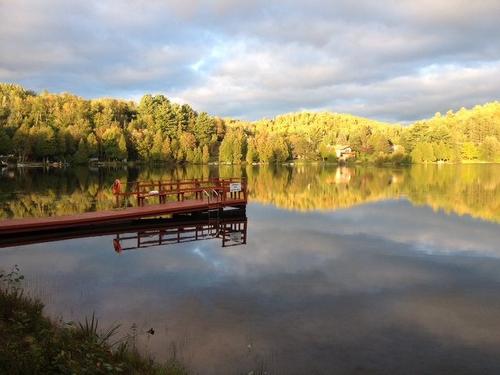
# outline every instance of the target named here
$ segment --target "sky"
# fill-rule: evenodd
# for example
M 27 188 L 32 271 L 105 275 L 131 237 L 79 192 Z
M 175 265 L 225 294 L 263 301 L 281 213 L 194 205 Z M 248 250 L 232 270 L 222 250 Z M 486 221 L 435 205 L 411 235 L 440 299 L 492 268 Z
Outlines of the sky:
M 78 1 L 56 0 L 0 0 L 0 81 L 17 83 L 35 91 L 70 92 L 87 98 L 110 97 L 137 100 L 146 93 L 164 94 L 176 102 L 189 104 L 197 110 L 220 116 L 254 120 L 264 117 L 270 118 L 283 113 L 307 110 L 349 113 L 385 121 L 404 122 L 431 117 L 436 111 L 444 112 L 500 99 L 500 0 L 438 0 L 356 0 L 308 1 L 214 0 L 92 0 Z

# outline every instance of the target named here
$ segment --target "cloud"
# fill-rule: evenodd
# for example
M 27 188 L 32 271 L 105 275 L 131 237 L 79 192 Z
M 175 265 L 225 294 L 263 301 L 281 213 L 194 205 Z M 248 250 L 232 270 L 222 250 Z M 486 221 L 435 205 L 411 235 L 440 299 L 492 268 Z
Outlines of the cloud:
M 500 5 L 498 1 L 469 2 L 461 0 L 396 2 L 388 0 L 376 2 L 339 0 L 327 3 L 318 0 L 271 3 L 260 1 L 147 1 L 67 2 L 60 0 L 15 0 L 0 2 L 0 13 L 7 15 L 0 25 L 0 80 L 19 83 L 36 90 L 70 91 L 87 97 L 108 96 L 135 98 L 147 92 L 160 92 L 213 114 L 251 119 L 304 109 L 346 112 L 393 121 L 411 121 L 434 113 L 499 99 L 500 46 L 498 42 Z

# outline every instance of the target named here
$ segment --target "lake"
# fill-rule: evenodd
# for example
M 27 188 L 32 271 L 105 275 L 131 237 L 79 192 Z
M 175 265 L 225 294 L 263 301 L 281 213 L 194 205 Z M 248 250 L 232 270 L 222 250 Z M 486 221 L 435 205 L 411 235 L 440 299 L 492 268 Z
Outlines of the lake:
M 175 354 L 196 374 L 264 374 L 395 373 L 500 373 L 500 165 L 417 165 L 410 168 L 339 167 L 335 165 L 305 164 L 292 166 L 193 166 L 184 168 L 14 169 L 3 169 L 0 179 L 0 218 L 60 215 L 113 208 L 111 185 L 117 177 L 123 181 L 244 176 L 248 179 L 249 203 L 246 210 L 247 244 L 222 248 L 220 238 L 132 249 L 117 254 L 113 245 L 114 234 L 11 247 L 0 249 L 0 267 L 7 269 L 17 263 L 25 277 L 25 288 L 44 302 L 49 316 L 78 321 L 95 313 L 104 328 L 120 322 L 122 335 L 132 335 L 139 349 L 162 361 Z M 152 327 L 155 335 L 146 333 Z

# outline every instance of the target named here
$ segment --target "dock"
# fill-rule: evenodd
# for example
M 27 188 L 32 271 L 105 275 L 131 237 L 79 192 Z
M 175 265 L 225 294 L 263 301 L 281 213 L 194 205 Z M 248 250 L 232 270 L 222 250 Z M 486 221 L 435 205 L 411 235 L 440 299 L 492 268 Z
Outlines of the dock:
M 0 221 L 0 235 L 64 230 L 70 228 L 83 228 L 89 225 L 94 225 L 129 222 L 143 218 L 159 217 L 167 215 L 188 215 L 196 213 L 212 212 L 216 213 L 229 208 L 244 209 L 247 203 L 247 188 L 245 179 L 212 179 L 208 180 L 192 180 L 161 182 L 135 182 L 124 189 L 118 179 L 113 186 L 113 191 L 118 206 L 121 200 L 135 198 L 136 206 L 103 211 L 87 212 L 74 215 L 52 217 L 12 219 Z
M 109 247 L 118 253 L 128 250 L 132 250 L 164 245 L 219 238 L 223 247 L 246 244 L 247 234 L 247 218 L 244 210 L 225 210 L 216 217 L 207 212 L 187 215 L 171 218 L 143 218 L 125 222 L 94 224 L 77 227 L 69 227 L 55 231 L 46 231 L 15 233 L 7 234 L 0 236 L 0 248 L 12 247 L 82 238 L 109 236 L 114 236 L 113 240 L 109 242 Z

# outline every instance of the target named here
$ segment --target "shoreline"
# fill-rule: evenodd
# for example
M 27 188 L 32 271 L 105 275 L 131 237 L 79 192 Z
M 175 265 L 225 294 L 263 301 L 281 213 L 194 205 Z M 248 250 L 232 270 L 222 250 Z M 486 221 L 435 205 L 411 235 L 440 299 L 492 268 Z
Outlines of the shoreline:
M 174 355 L 163 363 L 159 363 L 149 356 L 139 353 L 135 345 L 136 336 L 128 334 L 121 338 L 116 338 L 120 324 L 103 329 L 94 315 L 85 318 L 85 322 L 66 322 L 62 319 L 55 321 L 49 318 L 43 313 L 44 305 L 41 301 L 26 294 L 20 284 L 25 277 L 19 273 L 19 268 L 16 266 L 8 272 L 0 270 L 0 333 L 3 337 L 0 341 L 0 372 L 8 374 L 41 373 L 87 373 L 104 374 L 123 373 L 127 374 L 188 375 L 188 370 Z
M 132 161 L 126 162 L 101 162 L 94 164 L 47 163 L 36 162 L 2 165 L 2 169 L 46 168 L 60 169 L 84 167 L 92 168 L 134 166 L 168 166 L 172 167 L 191 166 L 265 166 L 280 165 L 284 166 L 305 165 L 337 165 L 341 167 L 346 167 L 359 165 L 378 166 L 401 166 L 424 165 L 449 165 L 472 164 L 500 164 L 500 161 L 485 161 L 481 160 L 453 162 L 434 162 L 412 163 L 400 163 L 388 162 L 378 163 L 374 161 L 366 161 L 336 162 L 312 160 L 294 160 L 280 163 L 266 162 L 257 162 L 249 163 L 245 162 L 239 163 L 225 163 L 213 162 L 202 164 L 185 162 L 181 163 L 163 162 Z

